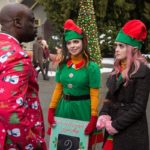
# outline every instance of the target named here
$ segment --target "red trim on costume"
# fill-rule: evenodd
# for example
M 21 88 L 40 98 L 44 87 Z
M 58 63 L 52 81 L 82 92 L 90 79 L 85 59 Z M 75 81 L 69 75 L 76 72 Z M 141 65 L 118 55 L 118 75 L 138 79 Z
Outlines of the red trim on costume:
M 103 142 L 104 138 L 103 139 L 103 134 L 101 133 L 97 134 L 95 134 L 89 139 L 92 141 L 90 141 L 93 146 L 94 144 Z
M 68 68 L 69 67 L 73 64 L 71 60 L 68 60 L 67 63 Z
M 71 61 L 73 60 L 68 60 L 67 65 L 69 67 L 73 65 L 74 65 L 74 69 L 77 69 L 75 70 L 82 68 L 85 64 L 85 60 L 84 59 L 79 62 L 80 63 L 75 64 Z
M 92 134 L 89 139 L 89 147 L 92 147 L 92 145 L 98 144 L 103 142 L 104 140 L 103 133 L 100 129 L 100 131 L 96 131 L 98 132 Z
M 103 150 L 113 150 L 113 140 L 112 136 L 109 136 L 106 141 L 104 145 Z

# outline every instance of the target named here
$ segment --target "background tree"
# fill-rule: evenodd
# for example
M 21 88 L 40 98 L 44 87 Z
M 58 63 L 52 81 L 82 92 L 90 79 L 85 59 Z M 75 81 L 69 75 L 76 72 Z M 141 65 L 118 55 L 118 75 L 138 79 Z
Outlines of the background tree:
M 149 43 L 150 37 L 150 7 L 150 0 L 93 0 L 94 4 L 96 21 L 97 21 L 98 33 L 100 37 L 101 34 L 105 34 L 107 35 L 103 39 L 99 39 L 101 43 L 101 40 L 105 40 L 105 42 L 102 42 L 102 44 L 100 44 L 101 48 L 102 55 L 107 55 L 109 51 L 109 54 L 113 51 L 112 44 L 115 37 L 119 30 L 127 20 L 134 19 L 139 19 L 143 21 L 146 25 L 148 30 L 148 37 L 147 44 L 148 48 L 144 51 L 141 52 L 146 53 L 150 53 L 150 41 Z M 78 16 L 80 0 L 50 0 L 35 0 L 37 1 L 44 6 L 46 12 L 49 19 L 55 28 L 54 30 L 57 30 L 57 33 L 61 35 L 63 31 L 63 25 L 66 19 L 70 18 L 76 21 Z M 107 40 L 108 36 L 112 38 L 112 42 L 108 44 Z M 108 32 L 110 28 L 112 32 Z
M 88 46 L 90 53 L 91 58 L 100 65 L 101 63 L 101 58 L 100 47 L 98 37 L 98 33 L 96 21 L 95 17 L 95 13 L 93 5 L 93 0 L 80 0 L 80 7 L 78 19 L 78 23 L 80 27 L 84 30 L 87 36 L 88 42 Z
M 134 4 L 131 4 L 127 2 L 124 0 L 100 0 L 99 3 L 97 3 L 95 2 L 96 13 L 98 25 L 99 33 L 100 37 L 101 37 L 101 34 L 105 34 L 105 36 L 102 36 L 103 38 L 100 38 L 101 52 L 102 50 L 102 56 L 108 57 L 112 57 L 114 52 L 113 51 L 113 45 L 117 32 L 118 34 L 118 28 L 120 31 L 120 28 L 126 21 L 130 19 L 128 18 L 131 10 L 132 10 L 135 8 Z
M 79 0 L 74 0 L 76 1 L 72 0 L 35 0 L 37 1 L 44 6 L 45 10 L 47 13 L 48 18 L 51 22 L 54 27 L 55 27 L 55 31 L 56 31 L 61 34 L 63 33 L 63 25 L 66 19 L 67 20 L 69 18 L 75 19 L 76 21 L 78 14 L 79 4 Z
M 98 27 L 100 35 L 103 33 L 107 34 L 108 30 L 111 29 L 112 31 L 112 32 L 109 36 L 113 37 L 112 38 L 112 43 L 116 36 L 116 35 L 125 22 L 132 19 L 139 19 L 143 21 L 146 25 L 148 30 L 148 38 L 146 43 L 148 48 L 146 50 L 142 50 L 142 53 L 150 53 L 150 42 L 148 42 L 150 39 L 150 8 L 149 10 L 150 4 L 150 0 L 105 0 L 101 0 L 97 3 L 95 3 L 96 13 Z M 107 55 L 108 51 L 109 49 L 109 52 L 111 48 L 111 52 L 113 51 L 112 44 L 107 43 L 107 35 L 106 37 L 105 35 L 105 40 L 106 42 L 103 42 L 101 45 L 101 50 L 103 55 Z

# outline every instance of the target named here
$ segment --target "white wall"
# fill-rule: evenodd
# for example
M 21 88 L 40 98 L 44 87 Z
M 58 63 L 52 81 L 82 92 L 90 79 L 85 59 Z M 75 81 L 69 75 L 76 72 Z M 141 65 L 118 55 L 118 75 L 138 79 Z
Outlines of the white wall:
M 46 14 L 44 10 L 43 6 L 37 4 L 32 10 L 34 14 L 35 18 L 35 19 L 39 19 L 40 21 L 40 26 L 38 28 L 38 33 L 36 33 L 40 36 L 43 36 L 44 35 L 43 31 L 44 33 L 43 29 L 43 25 L 45 22 L 47 18 Z M 25 47 L 26 45 L 26 50 L 32 50 L 33 44 L 33 42 L 27 42 L 29 43 L 24 43 Z
M 7 4 L 12 3 L 19 3 L 23 0 L 0 0 L 0 9 Z

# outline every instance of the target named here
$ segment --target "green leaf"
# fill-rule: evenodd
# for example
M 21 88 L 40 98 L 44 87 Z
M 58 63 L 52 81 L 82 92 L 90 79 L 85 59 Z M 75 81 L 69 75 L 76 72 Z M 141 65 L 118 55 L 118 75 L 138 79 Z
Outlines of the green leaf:
M 19 63 L 14 66 L 14 70 L 18 71 L 22 71 L 23 69 L 23 63 L 21 62 Z
M 10 124 L 15 124 L 20 122 L 18 116 L 18 114 L 16 113 L 12 113 L 11 117 L 10 115 L 10 121 L 9 119 Z
M 6 50 L 7 50 L 12 46 L 8 45 L 7 46 L 3 46 L 1 49 L 5 51 Z
M 13 144 L 12 140 L 8 137 L 7 136 L 6 143 L 7 144 Z

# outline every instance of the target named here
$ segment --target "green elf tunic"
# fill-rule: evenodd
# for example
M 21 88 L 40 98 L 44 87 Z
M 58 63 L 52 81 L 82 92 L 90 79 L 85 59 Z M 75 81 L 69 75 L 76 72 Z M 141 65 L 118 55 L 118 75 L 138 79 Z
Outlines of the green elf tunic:
M 80 96 L 85 95 L 89 95 L 90 93 L 90 88 L 100 88 L 101 86 L 101 84 L 100 79 L 101 79 L 99 66 L 95 63 L 91 61 L 90 61 L 87 66 L 83 66 L 79 64 L 73 64 L 70 62 L 66 64 L 65 64 L 60 68 L 57 70 L 56 75 L 56 82 L 60 82 L 63 86 L 63 94 L 67 95 Z M 89 121 L 91 116 L 91 103 L 90 99 L 72 100 L 65 100 L 62 96 L 57 106 L 55 115 L 59 117 L 74 119 L 85 121 Z

